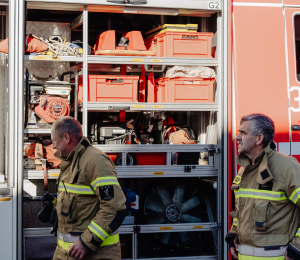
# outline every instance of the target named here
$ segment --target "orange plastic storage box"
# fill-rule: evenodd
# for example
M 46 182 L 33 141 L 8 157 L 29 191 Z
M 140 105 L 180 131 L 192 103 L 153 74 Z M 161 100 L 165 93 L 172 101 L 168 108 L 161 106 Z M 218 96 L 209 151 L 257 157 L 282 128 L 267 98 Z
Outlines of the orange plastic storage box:
M 168 31 L 145 40 L 145 45 L 147 50 L 157 51 L 156 57 L 174 57 L 197 58 L 212 58 L 212 41 L 213 33 L 195 32 L 168 32 Z
M 214 103 L 213 99 L 214 93 L 214 78 L 204 79 L 200 77 L 181 77 L 179 78 L 159 78 L 154 81 L 154 85 L 148 81 L 148 102 L 165 103 Z
M 88 102 L 138 102 L 138 86 L 139 76 L 131 76 L 117 75 L 119 76 L 111 75 L 88 75 Z M 83 99 L 83 88 L 82 77 L 79 77 L 78 103 L 81 103 Z

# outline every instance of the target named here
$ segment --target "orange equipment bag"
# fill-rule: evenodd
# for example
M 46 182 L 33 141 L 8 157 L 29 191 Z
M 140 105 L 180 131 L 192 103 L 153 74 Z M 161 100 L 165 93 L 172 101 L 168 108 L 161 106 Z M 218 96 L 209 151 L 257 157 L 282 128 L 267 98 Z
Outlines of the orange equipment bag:
M 31 35 L 27 36 L 26 43 L 26 49 L 25 53 L 35 53 L 42 52 L 48 50 L 48 47 L 44 42 L 33 36 L 29 36 Z
M 26 36 L 26 46 L 25 54 L 32 53 L 42 52 L 48 50 L 48 46 L 42 41 L 32 36 Z M 6 39 L 0 42 L 0 52 L 2 52 L 8 54 L 8 46 L 9 40 L 7 37 Z
M 2 52 L 8 54 L 8 38 L 6 38 L 6 39 L 0 42 L 0 52 Z

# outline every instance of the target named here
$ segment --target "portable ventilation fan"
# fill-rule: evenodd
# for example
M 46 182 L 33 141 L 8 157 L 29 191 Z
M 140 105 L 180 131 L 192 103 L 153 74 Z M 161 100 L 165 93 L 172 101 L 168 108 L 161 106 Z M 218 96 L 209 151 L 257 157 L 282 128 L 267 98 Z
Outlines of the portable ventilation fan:
M 186 223 L 197 223 L 201 222 L 201 218 L 203 215 L 204 211 L 202 207 L 207 208 L 200 201 L 200 191 L 194 184 L 175 179 L 173 180 L 169 180 L 165 182 L 157 184 L 151 189 L 143 193 L 145 200 L 143 207 L 143 216 L 145 224 L 163 224 Z M 161 244 L 170 247 L 180 247 L 188 245 L 197 239 L 199 239 L 199 233 L 193 232 L 164 232 L 155 234 L 154 235 L 155 240 Z

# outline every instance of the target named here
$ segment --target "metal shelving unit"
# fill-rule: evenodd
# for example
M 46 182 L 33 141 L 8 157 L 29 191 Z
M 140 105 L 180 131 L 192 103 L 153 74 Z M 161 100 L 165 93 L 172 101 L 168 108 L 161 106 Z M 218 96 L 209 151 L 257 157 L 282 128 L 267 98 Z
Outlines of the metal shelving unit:
M 27 0 L 28 4 L 28 8 L 35 9 L 50 9 L 49 4 L 54 5 L 51 7 L 60 10 L 76 10 L 81 11 L 84 4 L 89 6 L 89 11 L 93 11 L 102 12 L 98 5 L 102 5 L 102 11 L 112 11 L 111 7 L 133 6 L 130 4 L 126 4 L 122 1 L 88 0 L 84 2 L 81 0 L 61 0 L 58 2 L 51 0 Z M 222 10 L 224 2 L 219 0 L 217 1 L 208 1 L 206 0 L 197 2 L 196 6 L 194 1 L 184 3 L 184 6 L 178 2 L 175 2 L 171 0 L 166 0 L 162 1 L 158 0 L 151 0 L 153 1 L 148 1 L 146 5 L 140 4 L 139 6 L 143 7 L 147 7 L 156 8 L 159 6 L 159 8 L 170 8 L 174 9 L 179 8 L 182 14 L 186 14 L 185 9 L 193 9 L 197 8 L 198 12 L 198 15 L 202 15 L 214 13 Z M 71 5 L 65 5 L 69 3 Z M 115 10 L 118 11 L 118 9 Z
M 83 62 L 83 58 L 82 57 L 70 56 L 63 56 L 53 57 L 49 55 L 24 55 L 24 61 L 49 61 L 53 62 L 57 61 L 64 62 Z
M 222 240 L 226 222 L 222 215 L 223 177 L 223 164 L 222 157 L 224 137 L 222 133 L 225 113 L 223 100 L 225 96 L 224 89 L 225 85 L 223 80 L 225 59 L 222 55 L 221 47 L 223 42 L 224 18 L 222 11 L 226 1 L 196 1 L 188 1 L 183 4 L 178 1 L 170 0 L 161 1 L 157 0 L 148 1 L 147 8 L 166 8 L 179 9 L 179 13 L 187 15 L 192 11 L 200 16 L 205 17 L 213 13 L 217 13 L 217 26 L 218 34 L 219 58 L 205 58 L 201 59 L 187 58 L 148 57 L 126 56 L 103 56 L 87 55 L 88 29 L 88 12 L 120 12 L 124 8 L 132 5 L 101 0 L 89 0 L 85 2 L 81 0 L 61 0 L 56 2 L 52 0 L 27 0 L 27 9 L 47 9 L 83 11 L 83 57 L 61 56 L 54 58 L 44 55 L 24 55 L 24 62 L 33 62 L 37 61 L 54 62 L 58 61 L 83 63 L 75 67 L 83 71 L 83 87 L 82 122 L 84 135 L 88 136 L 87 122 L 88 112 L 105 111 L 111 112 L 121 110 L 132 111 L 218 111 L 218 145 L 146 145 L 95 145 L 95 147 L 107 153 L 123 153 L 122 166 L 115 166 L 120 179 L 173 178 L 187 178 L 192 177 L 218 179 L 218 188 L 217 219 L 211 222 L 189 223 L 138 225 L 124 225 L 120 227 L 120 234 L 132 234 L 132 241 L 133 259 L 138 259 L 138 234 L 170 232 L 212 232 L 217 241 L 216 248 L 217 255 L 183 257 L 187 259 L 227 259 L 223 254 Z M 135 65 L 159 65 L 163 66 L 186 65 L 215 67 L 217 76 L 218 99 L 212 104 L 197 104 L 187 103 L 183 104 L 161 103 L 135 103 L 99 102 L 87 102 L 87 78 L 89 66 L 94 64 Z M 208 165 L 171 165 L 171 154 L 175 152 L 208 152 L 210 148 L 214 152 L 208 158 Z M 125 154 L 132 153 L 166 153 L 166 165 L 126 166 Z M 23 232 L 23 238 L 43 236 L 50 236 L 50 228 L 25 228 Z M 43 180 L 43 170 L 23 170 L 23 180 Z M 24 134 L 51 134 L 51 129 L 32 129 L 24 129 Z M 59 169 L 47 170 L 48 179 L 55 180 L 59 174 Z M 159 259 L 178 259 L 182 257 L 165 257 Z
M 171 103 L 125 103 L 109 102 L 111 103 L 105 102 L 87 102 L 87 111 L 99 111 L 116 110 L 139 111 L 218 111 L 218 104 L 202 104 L 182 103 L 175 103 L 177 104 Z
M 185 66 L 183 65 L 204 66 L 218 66 L 218 59 L 212 58 L 198 58 L 200 59 L 192 58 L 176 58 L 160 57 L 128 56 L 116 56 L 96 55 L 88 55 L 88 64 L 119 64 L 138 65 L 142 64 L 155 65 L 160 65 L 171 66 L 180 65 Z
M 49 134 L 51 133 L 51 129 L 49 128 L 50 129 L 42 128 L 25 128 L 24 130 L 24 134 Z
M 190 177 L 218 177 L 218 170 L 214 169 L 213 166 L 195 166 L 195 168 L 188 169 L 188 172 L 185 168 L 185 166 L 155 166 L 149 165 L 151 166 L 115 166 L 118 173 L 118 178 L 152 178 L 179 177 L 183 178 Z M 23 175 L 24 179 L 29 179 L 34 180 L 38 179 L 43 180 L 43 170 L 24 170 Z M 47 170 L 48 179 L 56 180 L 59 175 L 59 169 L 55 170 L 56 169 Z

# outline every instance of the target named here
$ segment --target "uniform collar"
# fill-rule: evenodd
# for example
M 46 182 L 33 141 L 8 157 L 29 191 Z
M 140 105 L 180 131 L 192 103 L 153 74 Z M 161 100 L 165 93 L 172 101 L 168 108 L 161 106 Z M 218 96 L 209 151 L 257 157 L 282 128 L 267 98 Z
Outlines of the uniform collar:
M 54 156 L 60 160 L 71 161 L 75 154 L 82 154 L 85 150 L 90 144 L 89 140 L 85 137 L 83 137 L 78 144 L 70 153 L 67 157 L 68 158 L 62 158 L 59 153 L 60 152 L 55 152 Z
M 256 157 L 254 160 L 254 165 L 258 166 L 258 172 L 256 181 L 260 184 L 263 184 L 273 179 L 273 176 L 268 167 L 268 158 L 269 158 L 273 155 L 275 147 L 276 147 L 274 143 L 270 142 Z M 241 166 L 245 168 L 250 164 L 251 164 L 251 160 L 245 155 L 243 154 L 239 154 L 236 159 L 236 162 Z

